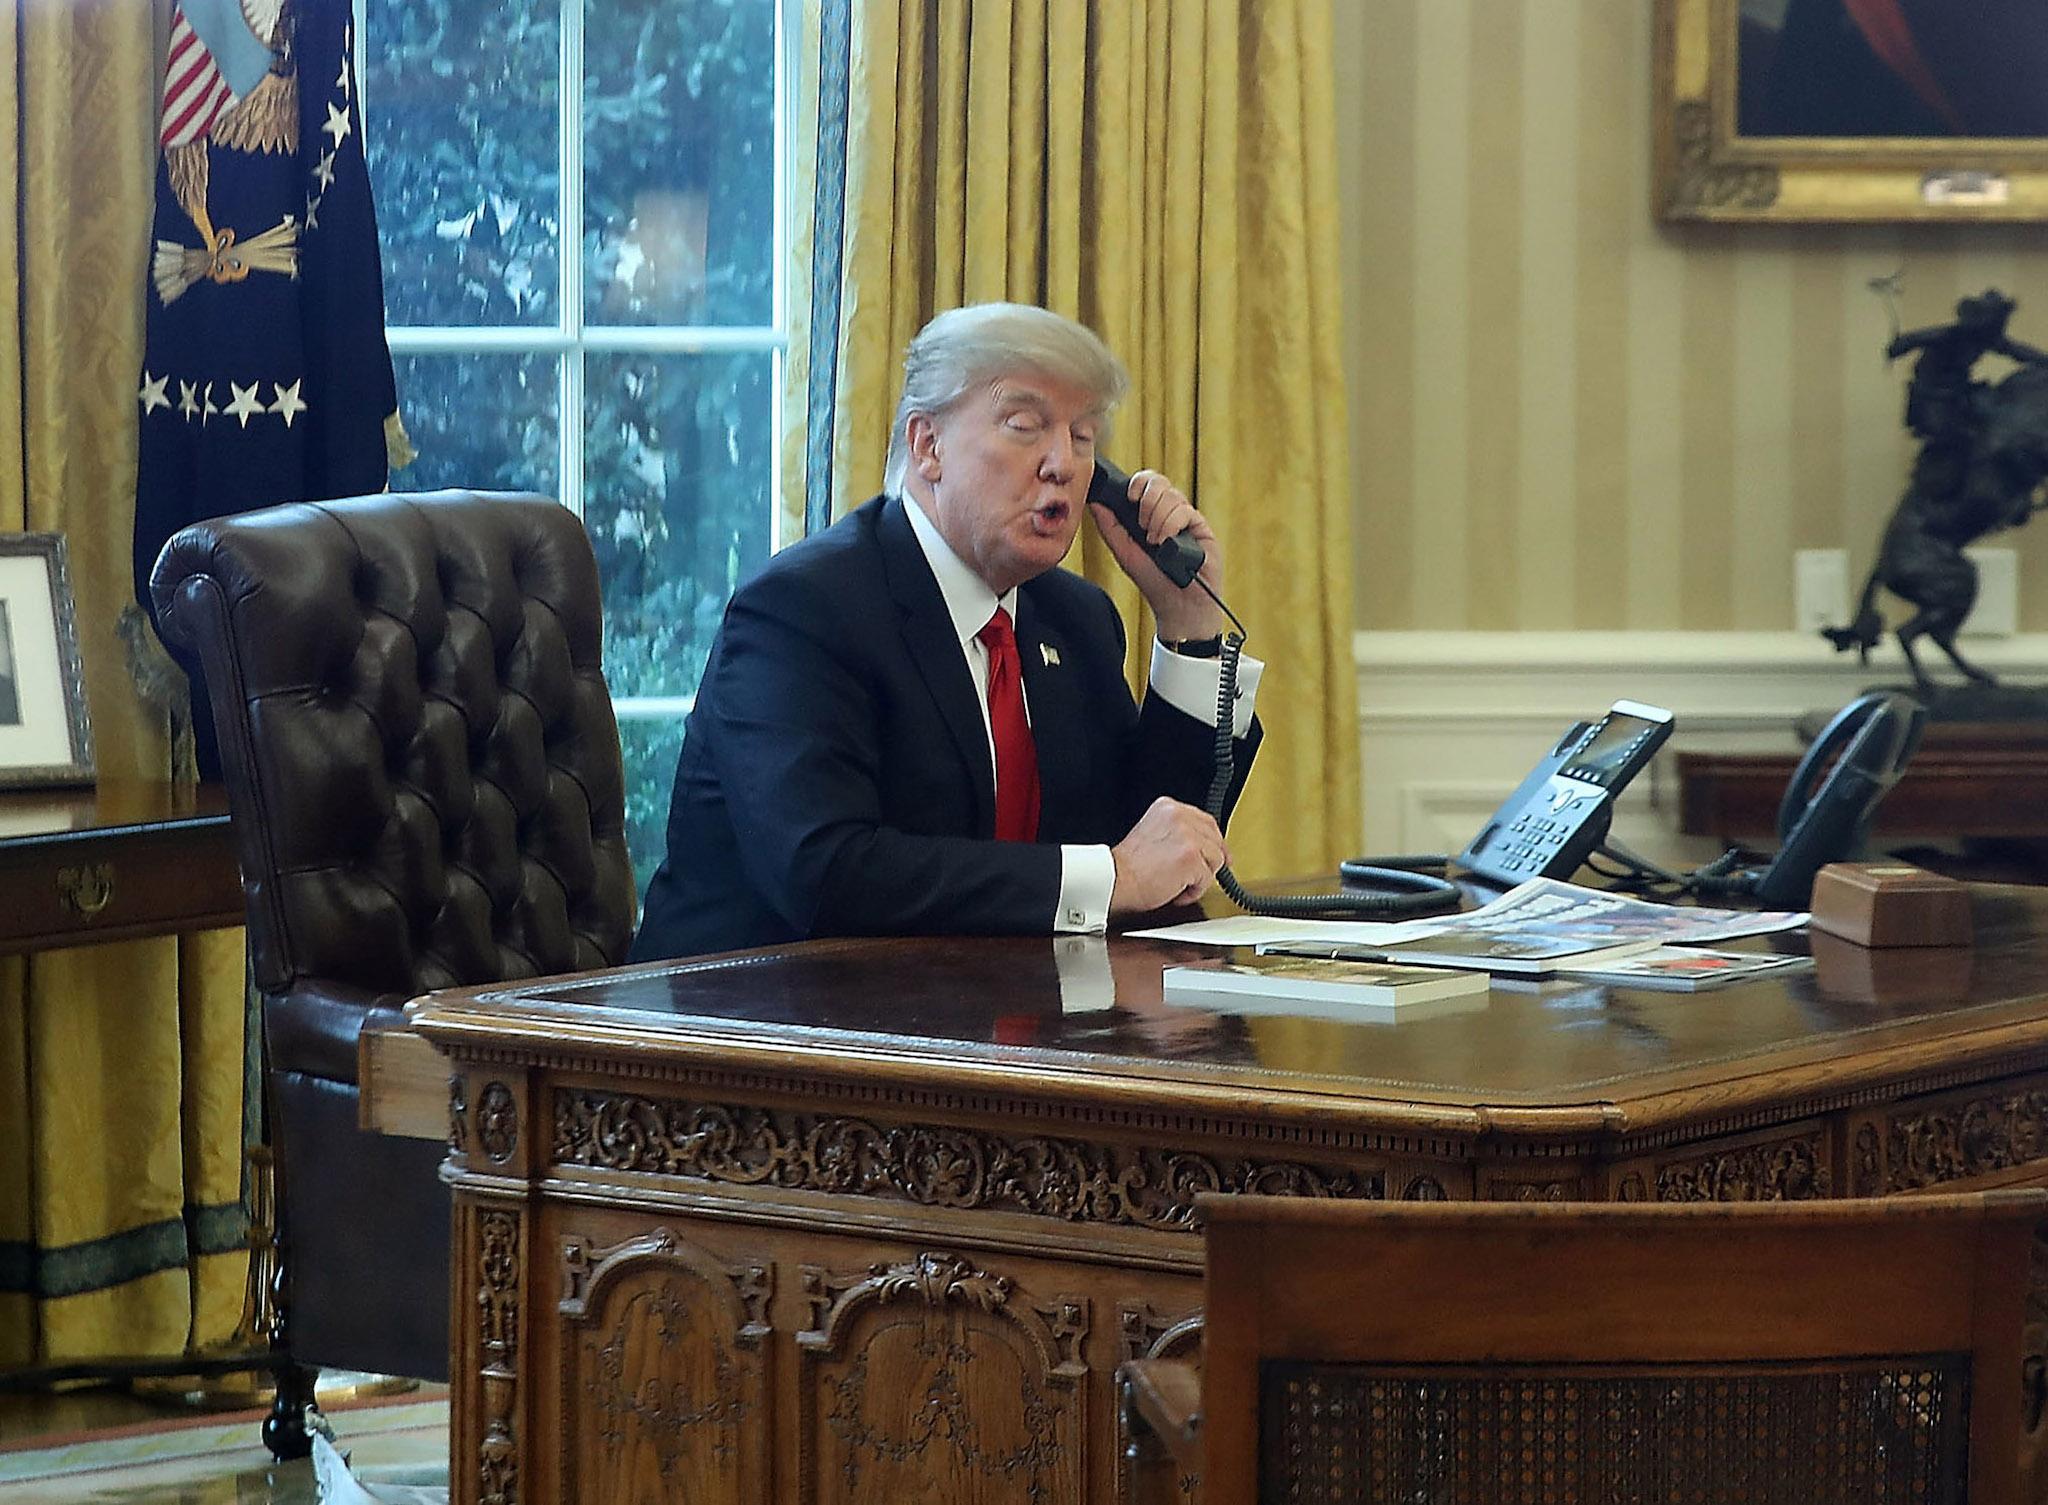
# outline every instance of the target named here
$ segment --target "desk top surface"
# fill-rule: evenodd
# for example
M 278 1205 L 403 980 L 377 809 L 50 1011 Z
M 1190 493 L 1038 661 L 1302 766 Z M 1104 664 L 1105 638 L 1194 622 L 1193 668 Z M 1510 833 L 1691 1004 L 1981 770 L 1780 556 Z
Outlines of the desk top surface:
M 1122 938 L 830 941 L 515 985 L 437 993 L 413 1004 L 415 1027 L 444 1047 L 598 1055 L 936 1084 L 1120 1084 L 1126 1096 L 1315 1099 L 1335 1109 L 1375 1101 L 1441 1105 L 1457 1114 L 1483 1104 L 1551 1108 L 1665 1101 L 1666 1112 L 1735 1111 L 1757 1094 L 1782 1094 L 1795 1079 L 1815 1086 L 1943 1071 L 1960 1081 L 2048 1066 L 2048 889 L 1974 888 L 1975 948 L 1868 951 L 1822 934 L 1811 937 L 1815 971 L 1687 994 L 1564 981 L 1495 985 L 1483 1009 L 1388 1023 L 1233 1010 L 1225 997 L 1199 1007 L 1163 999 L 1161 968 L 1222 950 Z M 1114 982 L 1111 1007 L 1061 984 L 1090 948 Z M 1794 934 L 1750 943 L 1805 950 L 1810 938 Z
M 221 787 L 180 785 L 167 782 L 105 780 L 91 787 L 34 790 L 0 793 L 0 847 L 31 846 L 88 836 L 195 827 L 226 827 L 229 822 L 228 800 Z

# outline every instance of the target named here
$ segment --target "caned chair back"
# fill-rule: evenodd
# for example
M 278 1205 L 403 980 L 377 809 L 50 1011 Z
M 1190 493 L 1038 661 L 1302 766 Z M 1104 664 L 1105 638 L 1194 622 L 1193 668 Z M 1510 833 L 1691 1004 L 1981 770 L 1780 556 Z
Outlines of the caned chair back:
M 1199 1433 L 1205 1501 L 1242 1502 L 1600 1502 L 1951 1505 L 2019 1499 L 2023 1423 L 2022 1330 L 2033 1239 L 2048 1209 L 2048 1192 L 2018 1191 L 1969 1196 L 1712 1206 L 1375 1204 L 1245 1196 L 1206 1198 L 1207 1277 Z

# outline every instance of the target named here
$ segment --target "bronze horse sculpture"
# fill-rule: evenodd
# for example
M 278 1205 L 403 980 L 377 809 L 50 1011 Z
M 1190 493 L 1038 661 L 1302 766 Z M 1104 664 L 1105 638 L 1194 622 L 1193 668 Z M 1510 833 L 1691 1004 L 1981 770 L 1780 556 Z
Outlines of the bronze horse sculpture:
M 1962 549 L 1985 534 L 2023 524 L 2045 504 L 2036 496 L 2048 474 L 2048 355 L 2006 336 L 2005 325 L 2015 304 L 1995 289 L 1959 301 L 1955 323 L 1898 335 L 1887 351 L 1891 358 L 1918 352 L 1906 405 L 1906 424 L 1922 441 L 1908 486 L 1888 523 L 1879 552 L 1850 625 L 1821 629 L 1839 652 L 1855 647 L 1865 662 L 1886 628 L 1875 597 L 1880 586 L 1919 608 L 1894 630 L 1920 691 L 1931 694 L 1936 688 L 1914 650 L 1917 639 L 1930 638 L 1970 681 L 1995 685 L 1995 676 L 1966 660 L 1954 642 L 1978 595 L 1977 569 Z M 1975 381 L 1972 374 L 1977 359 L 1995 352 L 2022 363 L 1995 384 Z

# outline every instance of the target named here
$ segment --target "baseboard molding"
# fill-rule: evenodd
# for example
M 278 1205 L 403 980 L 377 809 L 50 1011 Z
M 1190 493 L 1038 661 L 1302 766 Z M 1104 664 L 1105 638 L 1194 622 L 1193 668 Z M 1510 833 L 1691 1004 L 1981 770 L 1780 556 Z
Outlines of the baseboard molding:
M 1869 686 L 1907 680 L 1896 647 L 1885 650 L 1867 667 L 1805 633 L 1728 632 L 1577 633 L 1361 632 L 1354 639 L 1362 780 L 1363 850 L 1373 853 L 1457 850 L 1568 724 L 1597 715 L 1619 697 L 1668 707 L 1676 717 L 1674 736 L 1648 773 L 1623 794 L 1614 831 L 1621 841 L 1661 861 L 1687 863 L 1713 856 L 1712 844 L 1677 833 L 1676 750 L 1790 750 L 1796 746 L 1792 723 L 1802 714 L 1841 705 Z M 2048 633 L 1969 641 L 1967 651 L 1978 664 L 2017 683 L 2048 682 Z

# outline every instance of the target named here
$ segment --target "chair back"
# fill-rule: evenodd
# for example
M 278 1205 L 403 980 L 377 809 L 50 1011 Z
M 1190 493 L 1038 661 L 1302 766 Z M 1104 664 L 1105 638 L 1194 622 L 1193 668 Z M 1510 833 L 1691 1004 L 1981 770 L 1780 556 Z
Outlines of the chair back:
M 546 497 L 445 491 L 288 505 L 197 523 L 173 537 L 158 560 L 151 586 L 164 635 L 199 658 L 213 702 L 247 896 L 250 948 L 260 988 L 275 997 L 309 976 L 403 999 L 436 988 L 603 967 L 624 958 L 636 903 L 625 842 L 620 743 L 601 664 L 601 603 L 596 565 L 580 520 Z
M 1204 1497 L 1212 1505 L 1253 1501 L 1597 1502 L 1785 1502 L 1789 1505 L 1955 1505 L 2018 1499 L 2022 1440 L 2022 1332 L 2031 1243 L 2048 1207 L 2048 1193 L 2033 1191 L 1883 1200 L 1709 1206 L 1378 1204 L 1244 1196 L 1205 1198 L 1207 1269 L 1201 1420 Z

